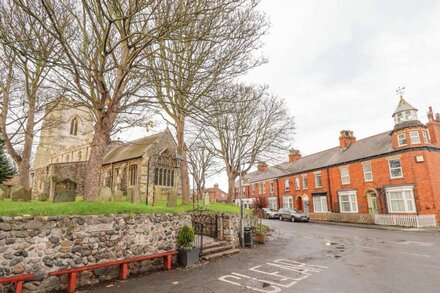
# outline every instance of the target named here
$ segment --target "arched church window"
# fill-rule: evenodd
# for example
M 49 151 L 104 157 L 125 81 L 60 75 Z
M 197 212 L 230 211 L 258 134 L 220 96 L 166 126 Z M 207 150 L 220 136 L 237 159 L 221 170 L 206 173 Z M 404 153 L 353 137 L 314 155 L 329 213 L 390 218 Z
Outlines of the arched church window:
M 78 161 L 81 161 L 82 159 L 82 153 L 80 150 L 78 153 Z
M 66 162 L 69 162 L 70 160 L 70 156 L 68 154 L 66 157 Z
M 76 117 L 71 120 L 70 135 L 72 135 L 77 136 L 78 130 L 78 126 L 79 122 L 77 117 Z

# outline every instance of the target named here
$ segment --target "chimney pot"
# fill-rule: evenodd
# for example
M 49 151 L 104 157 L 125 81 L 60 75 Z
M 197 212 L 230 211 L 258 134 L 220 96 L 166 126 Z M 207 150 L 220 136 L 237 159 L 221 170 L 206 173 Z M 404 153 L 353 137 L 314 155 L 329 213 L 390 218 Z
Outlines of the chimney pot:
M 341 132 L 340 130 L 340 135 L 339 139 L 340 143 L 340 149 L 345 149 L 350 145 L 356 141 L 356 137 L 354 136 L 353 131 L 349 130 L 342 130 Z
M 302 156 L 299 150 L 295 149 L 290 149 L 289 152 L 288 160 L 290 164 L 291 163 L 294 162 L 300 159 Z

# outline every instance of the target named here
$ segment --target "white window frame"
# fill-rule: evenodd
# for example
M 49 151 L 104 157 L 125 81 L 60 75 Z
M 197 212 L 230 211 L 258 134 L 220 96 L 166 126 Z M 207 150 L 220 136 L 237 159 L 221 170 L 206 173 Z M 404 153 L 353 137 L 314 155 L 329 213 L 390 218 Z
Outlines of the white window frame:
M 272 181 L 270 181 L 270 193 L 271 195 L 274 194 L 274 182 Z
M 293 196 L 289 195 L 287 196 L 283 196 L 283 208 L 291 208 L 292 210 L 293 206 Z M 287 202 L 287 206 L 286 204 Z
M 385 188 L 386 195 L 387 199 L 388 212 L 391 213 L 417 213 L 417 209 L 414 196 L 414 189 L 412 185 L 408 185 L 404 186 L 392 187 Z M 398 201 L 396 200 L 402 201 L 404 206 L 404 210 L 394 210 L 393 208 L 392 201 Z M 392 192 L 393 193 L 400 193 L 402 197 L 400 200 L 398 199 L 391 199 Z
M 261 195 L 262 193 L 262 182 L 259 182 L 258 185 L 258 194 Z
M 266 182 L 262 182 L 262 194 L 266 194 Z
M 295 177 L 295 190 L 298 190 L 296 191 L 300 190 L 300 181 L 299 177 Z
M 315 172 L 314 174 L 315 184 L 315 188 L 322 188 L 322 179 L 321 172 Z M 320 181 L 319 179 L 320 183 L 318 186 L 318 184 L 318 175 L 320 179 Z
M 363 169 L 364 182 L 372 182 L 373 180 L 373 174 L 372 167 L 371 163 L 364 163 L 362 167 Z M 370 170 L 369 171 L 365 170 L 365 167 L 368 166 Z M 371 178 L 367 178 L 367 175 L 371 176 L 369 177 Z
M 403 171 L 401 162 L 400 158 L 392 158 L 388 160 L 388 164 L 389 168 L 390 179 L 396 179 L 403 178 Z M 399 167 L 391 167 L 391 161 L 396 161 L 394 160 L 398 160 L 400 165 Z M 398 176 L 393 176 L 392 170 L 394 170 L 395 169 L 400 169 L 400 175 Z
M 406 146 L 407 144 L 407 142 L 406 133 L 401 133 L 397 135 L 398 143 L 399 146 Z M 404 142 L 404 143 L 402 142 L 403 140 Z
M 289 179 L 285 179 L 284 182 L 284 187 L 285 191 L 290 191 L 290 184 Z
M 421 143 L 421 139 L 420 136 L 419 131 L 415 130 L 411 131 L 410 132 L 410 138 L 411 144 L 419 144 Z
M 308 188 L 307 175 L 302 175 L 302 187 L 303 187 L 302 189 L 304 190 Z
M 312 196 L 313 202 L 313 208 L 315 213 L 324 213 L 328 212 L 327 196 L 323 195 L 314 195 Z M 317 208 L 318 207 L 320 208 Z
M 346 185 L 350 184 L 350 176 L 348 166 L 344 167 L 341 167 L 340 169 L 341 183 L 342 185 Z
M 340 213 L 358 213 L 357 193 L 356 190 L 349 190 L 347 191 L 339 191 L 338 194 L 339 205 L 340 209 Z M 350 206 L 350 210 L 349 211 L 343 210 L 343 204 L 344 202 L 348 202 Z M 348 196 L 348 201 L 342 201 L 341 198 L 343 196 Z
M 272 197 L 268 197 L 268 207 L 273 210 L 277 210 L 278 209 L 278 205 L 277 198 L 274 196 L 270 196 Z
M 428 131 L 424 130 L 423 132 L 422 130 L 422 134 L 424 143 L 429 143 L 429 138 Z

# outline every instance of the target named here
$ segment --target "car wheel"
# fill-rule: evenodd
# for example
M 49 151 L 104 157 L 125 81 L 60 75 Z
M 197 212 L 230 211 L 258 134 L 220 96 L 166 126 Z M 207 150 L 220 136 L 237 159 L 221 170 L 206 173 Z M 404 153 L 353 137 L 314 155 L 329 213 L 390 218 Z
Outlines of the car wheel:
M 270 215 L 268 214 L 266 214 L 266 219 L 270 219 Z
M 279 219 L 281 221 L 283 221 L 283 218 L 280 214 Z
M 291 219 L 292 222 L 296 222 L 296 220 L 294 216 L 292 216 Z

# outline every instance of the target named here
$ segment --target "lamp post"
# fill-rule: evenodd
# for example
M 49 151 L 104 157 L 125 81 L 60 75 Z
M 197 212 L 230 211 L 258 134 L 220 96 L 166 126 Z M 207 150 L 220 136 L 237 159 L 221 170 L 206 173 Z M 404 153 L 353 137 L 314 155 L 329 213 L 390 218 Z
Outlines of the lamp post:
M 240 179 L 239 181 L 240 195 L 240 241 L 241 247 L 244 247 L 244 232 L 243 219 L 244 213 L 243 200 L 243 196 L 242 179 L 243 181 L 242 172 L 242 147 L 240 147 L 239 150 L 239 171 Z M 239 139 L 241 139 L 250 137 L 250 135 L 248 134 L 244 134 L 239 136 Z

